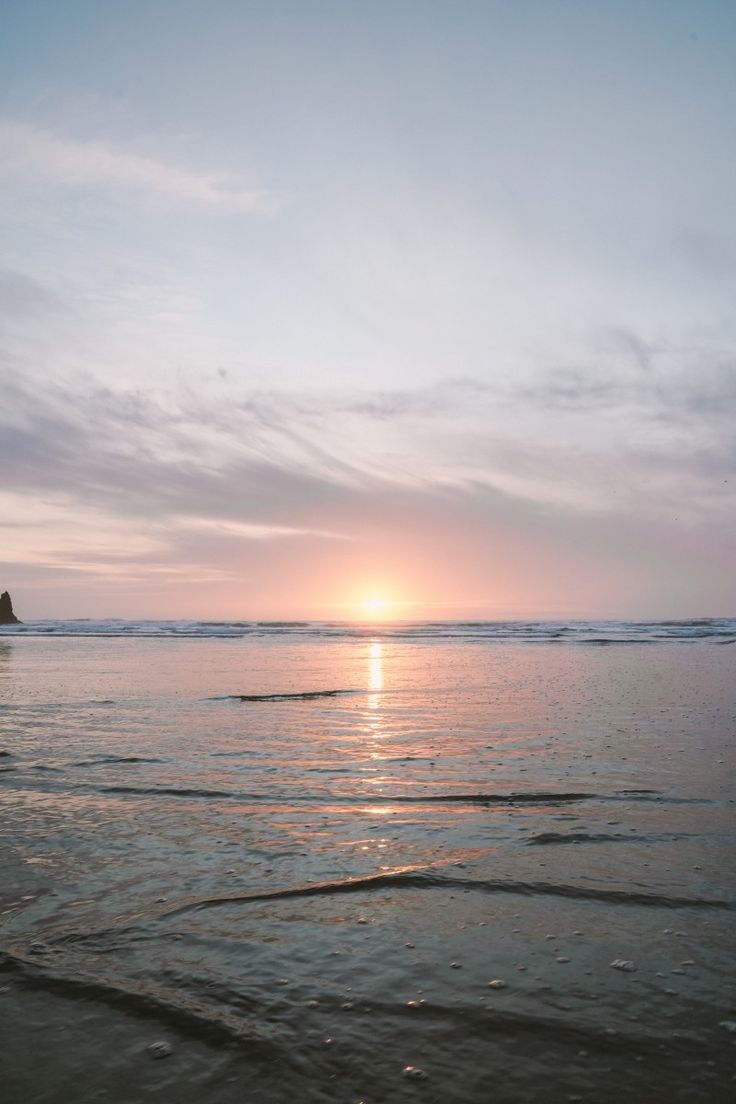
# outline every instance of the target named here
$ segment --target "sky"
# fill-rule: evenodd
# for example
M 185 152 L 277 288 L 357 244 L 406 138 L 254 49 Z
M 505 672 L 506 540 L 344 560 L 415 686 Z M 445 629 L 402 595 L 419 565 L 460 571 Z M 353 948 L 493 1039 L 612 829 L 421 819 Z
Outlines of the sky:
M 658 618 L 736 615 L 736 5 L 729 0 L 340 0 L 0 0 L 0 589 L 9 589 L 20 617 L 350 618 L 378 614 L 401 618 Z

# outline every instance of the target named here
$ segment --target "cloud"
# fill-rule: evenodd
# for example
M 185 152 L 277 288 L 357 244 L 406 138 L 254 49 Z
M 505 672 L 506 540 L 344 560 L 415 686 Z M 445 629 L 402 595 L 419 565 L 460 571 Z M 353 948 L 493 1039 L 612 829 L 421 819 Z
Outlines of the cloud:
M 706 339 L 655 349 L 632 332 L 607 330 L 603 341 L 595 345 L 588 354 L 584 364 L 559 366 L 513 387 L 510 392 L 520 401 L 534 407 L 582 414 L 606 411 L 611 415 L 636 419 L 637 424 L 692 422 L 694 415 L 706 416 L 717 423 L 736 417 L 736 347 L 731 341 L 710 341 Z M 707 439 L 705 425 L 696 425 Z
M 17 121 L 0 121 L 0 175 L 7 179 L 43 179 L 61 187 L 122 190 L 165 201 L 249 214 L 265 212 L 273 206 L 272 198 L 262 191 L 246 188 L 240 180 L 222 173 L 195 171 L 115 147 L 107 143 L 60 137 L 50 132 Z
M 437 607 L 437 614 L 599 615 L 601 611 L 680 614 L 687 593 L 687 613 L 723 612 L 735 550 L 732 520 L 736 465 L 732 420 L 722 414 L 734 395 L 718 360 L 701 379 L 673 374 L 667 391 L 659 368 L 636 373 L 641 391 L 619 379 L 604 401 L 578 377 L 581 408 L 556 409 L 541 377 L 536 391 L 521 392 L 511 381 L 502 389 L 465 379 L 438 381 L 424 388 L 333 393 L 227 389 L 219 394 L 182 385 L 175 390 L 103 386 L 87 375 L 49 380 L 0 367 L 0 467 L 2 479 L 0 549 L 4 587 L 44 588 L 47 595 L 67 577 L 83 605 L 76 615 L 112 610 L 174 615 L 308 616 L 314 601 L 323 602 L 319 617 L 355 600 L 355 578 L 394 577 L 399 598 Z M 52 594 L 52 605 L 37 599 L 39 615 L 68 608 Z
M 717 358 L 697 376 L 687 369 L 663 374 L 661 366 L 610 376 L 573 370 L 539 379 L 535 385 L 495 387 L 468 379 L 439 381 L 424 388 L 333 393 L 273 391 L 206 393 L 182 385 L 175 391 L 105 387 L 86 377 L 54 383 L 1 369 L 0 465 L 6 490 L 81 505 L 151 524 L 207 529 L 223 540 L 350 537 L 374 523 L 402 495 L 447 497 L 489 489 L 496 494 L 495 504 L 518 502 L 522 511 L 560 518 L 603 515 L 645 519 L 674 517 L 694 524 L 727 517 L 736 469 L 736 441 L 733 430 L 736 394 L 727 364 Z M 375 503 L 375 510 L 354 511 L 357 501 Z

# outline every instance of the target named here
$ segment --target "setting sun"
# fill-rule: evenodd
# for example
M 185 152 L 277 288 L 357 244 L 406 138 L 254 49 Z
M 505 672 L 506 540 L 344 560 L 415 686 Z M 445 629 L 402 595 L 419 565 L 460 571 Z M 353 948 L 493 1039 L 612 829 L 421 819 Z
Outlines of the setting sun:
M 385 616 L 390 609 L 392 603 L 388 600 L 379 596 L 372 596 L 363 600 L 362 607 L 365 614 L 374 617 L 378 617 Z

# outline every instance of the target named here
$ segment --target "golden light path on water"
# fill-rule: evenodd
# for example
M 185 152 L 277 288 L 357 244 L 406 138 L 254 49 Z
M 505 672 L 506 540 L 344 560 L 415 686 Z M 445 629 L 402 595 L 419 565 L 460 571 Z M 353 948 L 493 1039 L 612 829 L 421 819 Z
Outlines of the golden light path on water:
M 383 761 L 385 757 L 384 741 L 387 734 L 384 715 L 381 709 L 384 684 L 384 648 L 382 642 L 372 641 L 368 649 L 368 688 L 370 692 L 367 697 L 365 718 L 366 732 L 369 743 L 368 754 L 373 761 Z M 382 772 L 367 780 L 371 786 L 380 786 L 387 780 Z

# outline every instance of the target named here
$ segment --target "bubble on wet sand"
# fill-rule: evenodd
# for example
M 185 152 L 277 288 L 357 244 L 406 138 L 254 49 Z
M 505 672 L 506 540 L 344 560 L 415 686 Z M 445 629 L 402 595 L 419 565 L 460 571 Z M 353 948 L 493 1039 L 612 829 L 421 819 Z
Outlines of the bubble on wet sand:
M 404 1077 L 413 1080 L 421 1080 L 426 1079 L 427 1075 L 425 1071 L 418 1067 L 412 1065 L 408 1065 L 404 1067 L 402 1072 Z
M 633 961 L 622 959 L 614 959 L 610 964 L 611 967 L 620 971 L 627 972 L 636 972 L 636 967 Z
M 174 1052 L 172 1047 L 167 1041 L 157 1041 L 150 1044 L 145 1048 L 149 1056 L 154 1059 L 162 1059 L 169 1056 Z

